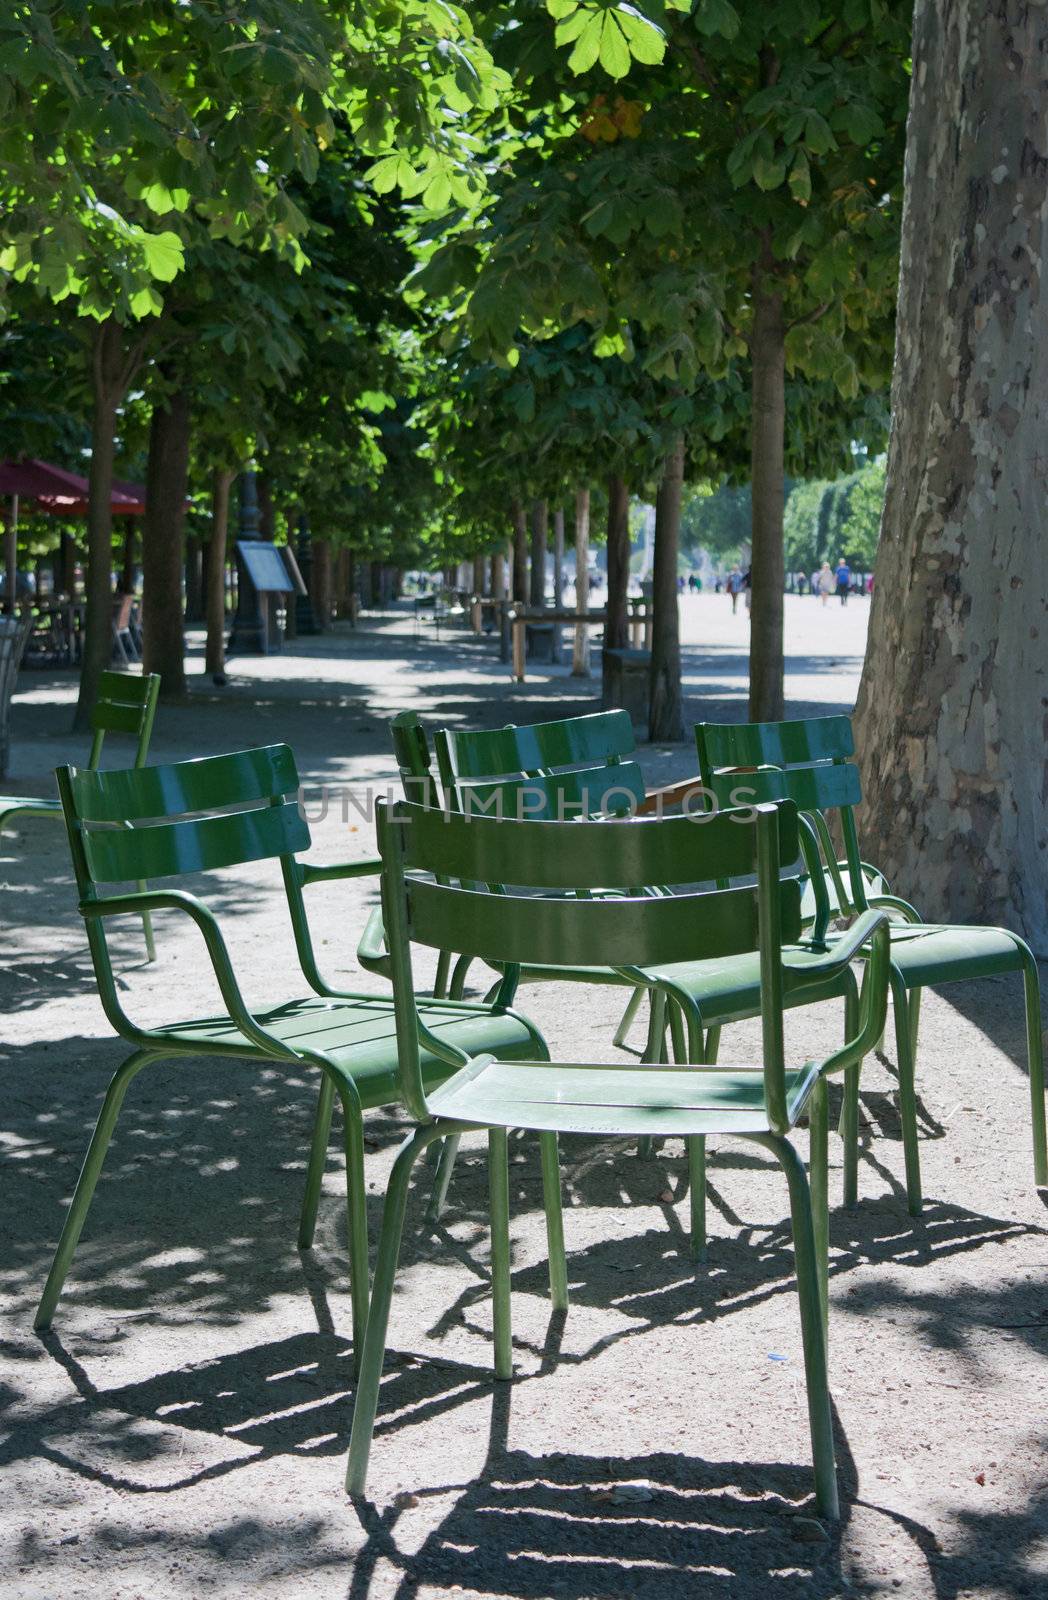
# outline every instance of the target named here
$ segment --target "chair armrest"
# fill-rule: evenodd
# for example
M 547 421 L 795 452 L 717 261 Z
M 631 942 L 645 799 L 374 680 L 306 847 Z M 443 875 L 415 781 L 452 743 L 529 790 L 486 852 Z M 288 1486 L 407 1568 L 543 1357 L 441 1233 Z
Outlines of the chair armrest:
M 100 920 L 107 917 L 163 910 L 180 910 L 195 923 L 203 937 L 217 982 L 230 1019 L 243 1034 L 267 1054 L 290 1060 L 300 1060 L 296 1052 L 261 1026 L 249 1010 L 240 990 L 222 932 L 212 912 L 194 896 L 183 890 L 150 890 L 81 902 L 80 909 L 86 921 Z
M 301 880 L 303 886 L 314 883 L 356 878 L 378 874 L 382 868 L 381 858 L 369 858 L 362 861 L 325 866 L 314 866 L 300 862 Z
M 804 964 L 803 973 L 806 980 L 811 974 L 823 973 L 831 974 L 847 965 L 857 958 L 883 924 L 885 931 L 883 939 L 890 942 L 889 922 L 885 910 L 871 909 L 861 914 L 847 930 L 834 939 L 827 950 Z
M 681 805 L 694 794 L 702 793 L 704 787 L 701 777 L 697 776 L 682 782 L 646 792 L 643 798 L 637 805 L 636 814 L 641 816 L 659 813 L 667 807 Z
M 870 908 L 899 912 L 906 923 L 915 924 L 923 923 L 924 919 L 914 907 L 899 896 L 886 894 L 867 897 Z
M 391 963 L 387 949 L 384 923 L 381 906 L 375 906 L 371 913 L 357 947 L 357 962 L 364 970 L 372 972 L 389 979 L 391 978 Z
M 861 1064 L 864 1058 L 877 1044 L 883 1032 L 887 1010 L 891 956 L 891 925 L 884 910 L 873 910 L 863 914 L 835 946 L 833 954 L 844 960 L 851 960 L 869 945 L 869 956 L 866 964 L 860 997 L 858 1034 L 846 1042 L 842 1049 L 821 1063 L 820 1070 L 823 1075 Z

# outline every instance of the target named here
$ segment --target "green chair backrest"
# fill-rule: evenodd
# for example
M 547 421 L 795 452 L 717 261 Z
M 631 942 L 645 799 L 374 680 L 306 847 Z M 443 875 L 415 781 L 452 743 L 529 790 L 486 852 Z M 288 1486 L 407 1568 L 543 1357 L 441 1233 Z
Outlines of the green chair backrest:
M 823 868 L 817 887 L 825 891 L 825 874 L 832 884 L 837 911 L 849 914 L 867 909 L 867 891 L 862 869 L 854 811 L 861 798 L 859 775 L 854 762 L 854 739 L 849 717 L 837 715 L 810 719 L 732 725 L 701 723 L 694 727 L 702 785 L 717 805 L 757 804 L 790 799 L 816 838 Z M 839 813 L 848 879 L 840 871 L 826 813 Z M 824 922 L 832 909 L 824 901 L 817 914 L 817 922 Z
M 92 708 L 90 722 L 94 736 L 87 766 L 93 769 L 98 767 L 106 733 L 121 733 L 135 737 L 137 741 L 134 766 L 141 769 L 145 764 L 155 716 L 161 678 L 158 674 L 135 675 L 106 669 L 101 676 L 98 695 Z
M 437 731 L 434 742 L 445 802 L 453 809 L 497 810 L 520 819 L 563 819 L 606 812 L 613 815 L 628 815 L 644 795 L 644 776 L 635 761 L 626 760 L 636 749 L 631 719 L 625 710 L 612 710 L 549 722 L 491 730 Z
M 531 821 L 451 813 L 403 801 L 378 804 L 378 834 L 383 863 L 383 905 L 396 1002 L 401 1092 L 408 1109 L 419 1119 L 429 1116 L 419 1062 L 419 1038 L 427 1035 L 414 1001 L 410 942 L 440 949 L 450 948 L 499 964 L 644 966 L 760 951 L 764 1068 L 774 1125 L 786 1128 L 782 1026 L 782 942 L 799 936 L 801 889 L 797 879 L 780 878 L 780 862 L 792 862 L 799 852 L 796 808 L 788 803 L 705 816 L 631 820 Z M 739 877 L 757 872 L 757 883 L 716 892 L 695 888 L 719 876 Z M 663 883 L 676 891 L 663 896 L 633 895 L 628 890 L 637 883 Z M 620 897 L 594 898 L 585 893 L 598 888 L 627 891 Z M 494 882 L 503 887 L 497 894 L 474 885 Z
M 113 885 L 187 875 L 274 858 L 280 859 L 297 943 L 301 956 L 312 952 L 302 893 L 303 869 L 294 856 L 310 844 L 309 830 L 297 800 L 299 778 L 291 749 L 283 744 L 167 765 L 113 770 L 58 768 L 56 773 L 81 903 L 104 901 Z M 126 1021 L 116 1000 L 103 920 L 91 917 L 87 930 L 103 1003 L 119 1031 Z

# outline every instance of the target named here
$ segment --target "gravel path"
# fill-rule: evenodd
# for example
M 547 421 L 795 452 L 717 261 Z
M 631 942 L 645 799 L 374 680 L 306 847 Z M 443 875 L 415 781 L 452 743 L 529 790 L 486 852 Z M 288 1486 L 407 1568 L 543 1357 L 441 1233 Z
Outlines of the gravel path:
M 294 1238 L 315 1085 L 303 1076 L 218 1062 L 147 1070 L 133 1087 L 52 1335 L 33 1336 L 31 1317 L 101 1095 L 122 1053 L 98 1007 L 59 828 L 35 821 L 1 843 L 0 1194 L 3 1404 L 0 1593 L 22 1600 L 275 1596 L 282 1600 L 473 1594 L 504 1597 L 769 1596 L 1043 1597 L 1048 1591 L 1044 1381 L 1048 1339 L 1045 1204 L 1033 1188 L 1020 993 L 1010 978 L 960 986 L 925 997 L 919 1067 L 926 1215 L 907 1218 L 893 1066 L 871 1062 L 863 1076 L 864 1144 L 858 1209 L 831 1217 L 831 1362 L 845 1515 L 835 1531 L 812 1521 L 803 1375 L 784 1182 L 752 1145 L 724 1143 L 711 1153 L 711 1250 L 705 1270 L 688 1265 L 683 1151 L 672 1143 L 651 1162 L 622 1145 L 564 1142 L 571 1309 L 563 1323 L 548 1316 L 537 1154 L 529 1140 L 514 1140 L 512 1181 L 515 1384 L 491 1382 L 484 1146 L 467 1139 L 441 1225 L 424 1225 L 425 1168 L 412 1201 L 366 1504 L 351 1505 L 340 1491 L 352 1396 L 342 1180 L 333 1144 L 315 1250 L 300 1255 Z M 521 722 L 592 707 L 595 688 L 549 670 L 514 691 L 486 645 L 455 634 L 416 646 L 409 621 L 393 615 L 265 661 L 235 663 L 231 685 L 160 713 L 153 753 L 158 761 L 289 738 L 309 782 L 361 792 L 392 777 L 384 719 L 410 704 L 439 724 Z M 222 913 L 249 1001 L 268 1004 L 296 992 L 292 949 L 275 875 L 264 867 L 208 875 L 196 885 Z M 857 681 L 866 608 L 822 611 L 809 599 L 788 604 L 792 706 L 849 710 Z M 685 600 L 690 712 L 742 717 L 745 624 L 720 596 Z M 137 928 L 121 933 L 128 1008 L 161 1019 L 212 1006 L 203 950 L 161 921 L 159 963 L 145 968 Z M 85 747 L 68 735 L 70 675 L 24 674 L 14 709 L 13 787 L 29 791 Z M 560 1055 L 587 1060 L 608 1052 L 614 1009 L 605 990 L 528 989 L 522 999 Z M 376 892 L 371 880 L 313 890 L 318 943 L 332 973 L 363 990 L 381 987 L 356 971 L 353 951 Z M 318 861 L 372 853 L 368 823 L 334 804 L 314 831 Z M 372 1238 L 401 1119 L 378 1112 L 368 1122 Z M 829 1051 L 842 1023 L 831 1005 L 790 1016 L 790 1054 Z M 651 783 L 693 771 L 687 751 L 643 749 Z M 757 1033 L 747 1024 L 726 1034 L 724 1054 L 743 1059 Z M 839 1195 L 839 1143 L 830 1182 Z

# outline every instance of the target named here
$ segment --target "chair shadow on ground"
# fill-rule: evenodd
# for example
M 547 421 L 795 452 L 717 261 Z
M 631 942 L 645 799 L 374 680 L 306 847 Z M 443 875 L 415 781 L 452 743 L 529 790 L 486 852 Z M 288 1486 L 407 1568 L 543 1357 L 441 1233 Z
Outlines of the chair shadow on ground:
M 732 1584 L 759 1579 L 771 1595 L 840 1593 L 837 1541 L 814 1549 L 798 1542 L 790 1516 L 811 1511 L 808 1463 L 717 1461 L 671 1452 L 610 1459 L 566 1451 L 538 1458 L 507 1447 L 512 1390 L 542 1379 L 554 1364 L 585 1364 L 609 1346 L 659 1325 L 730 1319 L 737 1310 L 794 1294 L 786 1218 L 712 1241 L 709 1268 L 696 1274 L 677 1212 L 666 1203 L 666 1228 L 628 1228 L 568 1259 L 574 1303 L 614 1306 L 617 1327 L 579 1352 L 561 1349 L 563 1318 L 554 1317 L 542 1346 L 516 1343 L 521 1373 L 513 1387 L 494 1383 L 488 1365 L 426 1354 L 425 1339 L 487 1297 L 485 1159 L 480 1148 L 463 1151 L 452 1192 L 456 1234 L 420 1223 L 428 1169 L 419 1169 L 405 1261 L 452 1253 L 469 1264 L 472 1282 L 412 1349 L 389 1352 L 375 1443 L 403 1428 L 437 1421 L 452 1428 L 457 1410 L 486 1393 L 492 1395 L 492 1443 L 485 1469 L 473 1482 L 420 1486 L 422 1498 L 450 1497 L 448 1512 L 419 1548 L 397 1546 L 399 1508 L 357 1503 L 368 1541 L 346 1586 L 350 1600 L 368 1594 L 368 1574 L 381 1558 L 401 1571 L 399 1594 L 455 1584 L 506 1597 L 665 1595 L 667 1582 L 694 1583 L 697 1593 L 731 1593 Z M 128 1495 L 171 1495 L 269 1458 L 323 1456 L 337 1476 L 348 1440 L 353 1384 L 349 1343 L 335 1331 L 326 1293 L 342 1272 L 344 1218 L 337 1211 L 338 1259 L 286 1249 L 262 1257 L 244 1233 L 249 1226 L 270 1235 L 293 1197 L 267 1180 L 309 1126 L 310 1085 L 298 1080 L 276 1086 L 277 1104 L 295 1101 L 294 1115 L 280 1117 L 270 1149 L 252 1148 L 235 1172 L 216 1167 L 215 1153 L 272 1104 L 274 1085 L 247 1084 L 248 1110 L 216 1115 L 214 1095 L 180 1109 L 178 1211 L 163 1203 L 121 1226 L 114 1272 L 73 1273 L 68 1293 L 81 1304 L 121 1313 L 130 1339 L 163 1327 L 174 1281 L 181 1279 L 176 1310 L 234 1328 L 239 1313 L 294 1288 L 312 1300 L 316 1328 L 118 1385 L 96 1384 L 81 1356 L 92 1334 L 62 1334 L 62 1318 L 34 1349 L 62 1367 L 74 1392 L 12 1428 L 0 1464 L 41 1458 Z M 915 1225 L 896 1194 L 833 1218 L 835 1323 L 852 1313 L 868 1318 L 915 1307 L 928 1343 L 955 1350 L 973 1328 L 1011 1326 L 1041 1355 L 1047 1325 L 1030 1284 L 978 1295 L 961 1310 L 911 1284 L 870 1282 L 842 1297 L 840 1287 L 858 1262 L 914 1266 L 1042 1229 L 934 1202 Z M 610 1167 L 578 1144 L 569 1154 L 590 1205 L 617 1202 L 650 1182 L 649 1164 L 617 1151 Z M 959 1589 L 927 1529 L 896 1518 L 903 1535 L 920 1550 L 943 1600 Z M 536 1160 L 512 1162 L 513 1211 L 536 1210 L 541 1197 Z M 208 1275 L 198 1284 L 185 1264 L 151 1259 L 207 1236 Z M 1025 1512 L 1002 1519 L 1018 1574 L 1021 1547 L 1037 1537 Z M 514 1271 L 514 1293 L 545 1297 L 545 1265 L 541 1262 Z M 841 1436 L 842 1488 L 846 1507 L 856 1496 L 857 1478 Z M 380 1113 L 368 1123 L 371 1142 L 396 1138 L 396 1119 Z M 129 1143 L 155 1127 L 156 1105 L 131 1121 Z M 295 1555 L 305 1571 L 331 1556 L 304 1546 Z M 214 1216 L 231 1217 L 228 1241 L 215 1240 Z M 752 1160 L 745 1146 L 724 1146 L 719 1158 Z M 26 1183 L 43 1170 L 31 1154 L 20 1175 Z M 197 1441 L 188 1471 L 180 1463 L 187 1436 Z M 130 1287 L 124 1274 L 132 1251 L 137 1264 Z M 264 1516 L 249 1537 L 267 1537 Z M 851 1574 L 853 1593 L 869 1591 Z M 289 1240 L 294 1219 L 281 1219 Z

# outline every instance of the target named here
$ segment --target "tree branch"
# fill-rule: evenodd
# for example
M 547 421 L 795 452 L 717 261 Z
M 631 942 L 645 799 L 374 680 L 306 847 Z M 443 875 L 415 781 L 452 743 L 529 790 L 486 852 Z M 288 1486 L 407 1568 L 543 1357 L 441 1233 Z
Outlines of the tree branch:
M 803 325 L 812 323 L 820 319 L 831 308 L 832 302 L 825 302 L 804 315 L 787 324 L 787 332 Z

